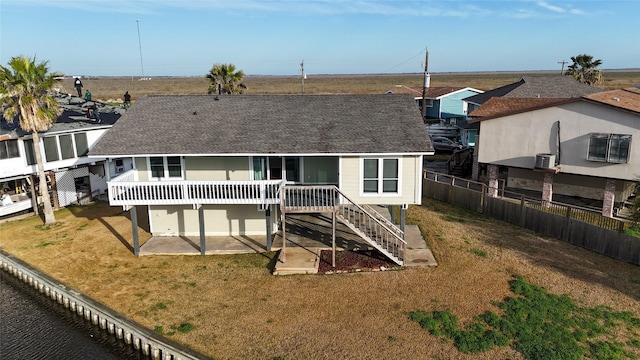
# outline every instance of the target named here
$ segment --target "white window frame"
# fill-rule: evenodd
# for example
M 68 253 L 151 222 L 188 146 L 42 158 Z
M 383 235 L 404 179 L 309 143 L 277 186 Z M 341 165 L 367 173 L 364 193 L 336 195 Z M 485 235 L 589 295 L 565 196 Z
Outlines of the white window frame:
M 402 157 L 391 157 L 388 156 L 384 157 L 360 157 L 360 174 L 359 178 L 360 196 L 383 196 L 396 197 L 402 195 Z M 384 160 L 397 160 L 397 192 L 383 192 L 384 176 Z M 378 172 L 377 176 L 378 182 L 378 188 L 376 192 L 365 192 L 364 185 L 365 180 L 364 175 L 365 168 L 364 167 L 365 160 L 377 160 L 378 164 Z
M 18 140 L 19 139 L 8 139 L 0 142 L 0 146 L 2 146 L 5 148 L 7 155 L 8 156 L 4 158 L 0 158 L 0 160 L 14 159 L 19 158 L 21 157 L 20 144 Z M 16 149 L 17 151 L 17 155 L 15 156 L 9 156 L 9 147 L 8 145 L 10 142 L 15 144 Z
M 87 134 L 83 132 L 76 132 L 70 133 L 59 134 L 40 138 L 41 144 L 41 149 L 43 158 L 45 162 L 50 163 L 60 161 L 68 161 L 74 159 L 81 158 L 82 156 L 78 154 L 78 147 L 76 139 L 76 135 L 85 134 L 84 136 L 87 137 Z M 45 139 L 55 139 L 56 147 L 58 153 L 57 160 L 47 161 L 46 158 L 46 148 L 44 144 Z M 69 158 L 63 159 L 62 149 L 60 139 L 61 136 L 69 136 L 71 140 L 72 151 L 74 156 Z M 28 140 L 33 140 L 32 138 Z
M 153 181 L 170 180 L 179 180 L 184 179 L 185 170 L 184 159 L 182 156 L 151 156 L 147 158 L 148 174 L 148 178 Z M 172 177 L 169 176 L 169 166 L 167 158 L 176 157 L 180 159 L 180 176 Z M 151 164 L 151 158 L 162 158 L 163 162 L 163 177 L 154 177 L 153 174 Z
M 589 137 L 589 143 L 587 149 L 587 160 L 597 162 L 603 162 L 619 164 L 623 164 L 628 163 L 631 155 L 631 149 L 632 135 L 628 134 L 595 133 L 591 133 Z M 614 142 L 612 138 L 616 137 L 620 140 L 628 142 L 628 147 L 626 157 L 626 161 L 612 160 L 611 156 L 612 154 L 612 146 Z M 606 137 L 607 141 L 605 150 L 604 159 L 601 159 L 591 155 L 591 150 L 592 146 L 591 141 L 598 137 L 602 138 Z M 628 137 L 628 140 L 623 138 Z

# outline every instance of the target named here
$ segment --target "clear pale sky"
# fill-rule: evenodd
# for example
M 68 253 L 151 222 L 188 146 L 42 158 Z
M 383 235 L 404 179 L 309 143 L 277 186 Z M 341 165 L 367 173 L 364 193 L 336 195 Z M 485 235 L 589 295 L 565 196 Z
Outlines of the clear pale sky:
M 12 56 L 25 55 L 49 62 L 49 69 L 71 75 L 120 76 L 181 76 L 205 75 L 215 63 L 232 63 L 249 75 L 297 75 L 304 59 L 305 74 L 419 73 L 424 67 L 425 47 L 429 52 L 429 72 L 560 70 L 559 60 L 570 61 L 571 56 L 587 53 L 603 61 L 602 69 L 640 68 L 640 1 L 495 1 L 313 0 L 0 0 L 0 63 L 5 67 Z

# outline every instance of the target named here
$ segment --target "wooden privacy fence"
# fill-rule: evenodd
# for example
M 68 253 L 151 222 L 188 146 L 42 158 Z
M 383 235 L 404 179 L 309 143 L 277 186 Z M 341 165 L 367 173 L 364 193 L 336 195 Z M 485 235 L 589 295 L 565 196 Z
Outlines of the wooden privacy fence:
M 556 202 L 547 202 L 506 191 L 503 180 L 499 183 L 496 197 L 489 196 L 490 190 L 486 184 L 425 170 L 423 174 L 423 196 L 441 201 L 490 216 L 573 244 L 619 260 L 640 265 L 640 238 L 624 234 L 624 221 L 604 216 L 589 209 Z

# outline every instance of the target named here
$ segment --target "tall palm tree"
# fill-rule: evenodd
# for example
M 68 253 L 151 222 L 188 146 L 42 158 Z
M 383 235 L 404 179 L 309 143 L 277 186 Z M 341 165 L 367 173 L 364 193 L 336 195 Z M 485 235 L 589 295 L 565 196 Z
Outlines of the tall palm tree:
M 573 76 L 576 80 L 589 85 L 595 85 L 602 82 L 602 71 L 596 67 L 602 65 L 602 60 L 594 60 L 592 55 L 581 54 L 571 58 L 573 64 L 569 66 L 565 74 Z
M 45 224 L 54 224 L 56 221 L 51 204 L 42 158 L 38 132 L 48 130 L 61 112 L 60 108 L 54 98 L 48 94 L 51 89 L 57 81 L 56 78 L 63 75 L 58 73 L 50 73 L 46 61 L 36 63 L 35 55 L 32 59 L 26 56 L 12 57 L 8 63 L 9 67 L 0 66 L 0 102 L 3 106 L 3 116 L 7 121 L 13 122 L 17 116 L 21 129 L 32 133 L 34 149 L 38 171 L 40 191 L 43 198 Z
M 215 64 L 206 76 L 206 77 L 211 83 L 208 90 L 208 94 L 233 94 L 237 93 L 241 94 L 246 87 L 242 82 L 245 73 L 241 70 L 236 71 L 236 66 L 232 64 Z

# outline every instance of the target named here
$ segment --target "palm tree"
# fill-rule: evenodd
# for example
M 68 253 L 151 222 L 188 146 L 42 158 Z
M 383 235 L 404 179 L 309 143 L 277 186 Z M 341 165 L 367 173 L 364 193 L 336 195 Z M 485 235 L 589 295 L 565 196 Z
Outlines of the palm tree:
M 0 103 L 3 107 L 3 116 L 7 121 L 13 122 L 17 116 L 21 129 L 32 133 L 34 149 L 38 171 L 40 191 L 44 204 L 44 215 L 45 225 L 54 224 L 56 220 L 53 212 L 43 165 L 38 132 L 48 130 L 61 112 L 56 100 L 47 94 L 57 81 L 56 78 L 63 75 L 58 73 L 50 73 L 46 61 L 37 63 L 35 56 L 31 59 L 26 56 L 18 56 L 11 59 L 8 63 L 9 67 L 0 66 Z
M 594 60 L 592 55 L 581 54 L 571 58 L 573 64 L 569 66 L 565 74 L 573 76 L 576 80 L 589 85 L 595 85 L 602 82 L 602 75 L 601 70 L 596 68 L 602 64 L 602 60 Z
M 237 93 L 241 94 L 246 87 L 242 82 L 245 73 L 241 70 L 236 71 L 236 66 L 232 64 L 215 64 L 206 76 L 206 77 L 211 83 L 208 90 L 208 94 L 232 94 Z

